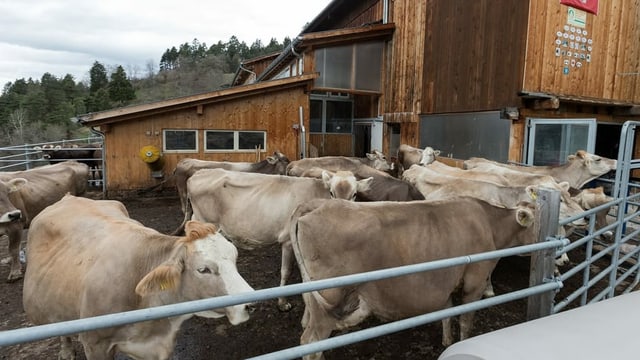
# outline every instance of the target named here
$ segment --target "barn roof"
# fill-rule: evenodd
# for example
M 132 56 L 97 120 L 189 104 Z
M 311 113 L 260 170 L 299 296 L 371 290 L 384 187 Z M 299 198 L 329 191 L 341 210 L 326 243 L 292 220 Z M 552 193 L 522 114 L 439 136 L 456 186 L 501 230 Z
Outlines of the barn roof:
M 78 116 L 78 122 L 86 126 L 97 126 L 125 121 L 174 110 L 176 110 L 220 102 L 282 90 L 295 87 L 306 87 L 311 86 L 313 81 L 317 76 L 317 74 L 310 74 L 293 77 L 269 81 L 219 90 L 193 95 L 155 102 L 124 107 L 98 112 L 86 114 Z

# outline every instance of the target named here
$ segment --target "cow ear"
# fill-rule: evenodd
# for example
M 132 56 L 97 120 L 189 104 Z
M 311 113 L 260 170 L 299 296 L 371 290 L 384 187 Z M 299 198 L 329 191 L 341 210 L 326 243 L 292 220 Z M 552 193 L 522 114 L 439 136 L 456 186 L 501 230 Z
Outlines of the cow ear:
M 273 165 L 273 164 L 277 163 L 278 159 L 278 158 L 274 156 L 270 156 L 266 158 L 266 160 L 268 163 Z
M 9 193 L 15 192 L 17 191 L 23 186 L 28 183 L 28 180 L 23 178 L 15 178 L 8 181 L 7 184 L 9 188 Z
M 359 180 L 358 182 L 357 180 L 357 190 L 355 190 L 359 193 L 365 192 L 370 190 L 371 184 L 373 181 L 373 177 L 369 177 L 369 178 Z
M 526 187 L 525 190 L 529 197 L 534 201 L 538 200 L 537 199 L 538 194 L 538 190 L 536 186 L 534 185 L 530 185 Z
M 184 256 L 186 256 L 186 249 L 181 246 L 179 250 L 175 251 L 171 258 L 155 268 L 141 279 L 135 289 L 136 294 L 143 297 L 156 292 L 173 290 L 179 287 L 181 275 L 184 268 Z
M 376 155 L 372 153 L 366 153 L 366 157 L 370 160 L 374 160 L 376 159 Z
M 439 156 L 441 152 L 440 150 L 434 150 L 434 152 L 433 152 L 435 156 Z
M 559 185 L 560 186 L 562 190 L 567 192 L 569 191 L 571 187 L 569 183 L 570 182 L 564 181 L 562 182 L 560 182 Z
M 526 208 L 518 208 L 517 212 L 516 213 L 516 220 L 520 225 L 524 227 L 528 227 L 532 225 L 534 221 L 534 215 L 532 211 L 530 209 Z
M 330 188 L 330 183 L 334 175 L 335 174 L 327 170 L 322 170 L 322 179 L 324 184 L 327 189 Z

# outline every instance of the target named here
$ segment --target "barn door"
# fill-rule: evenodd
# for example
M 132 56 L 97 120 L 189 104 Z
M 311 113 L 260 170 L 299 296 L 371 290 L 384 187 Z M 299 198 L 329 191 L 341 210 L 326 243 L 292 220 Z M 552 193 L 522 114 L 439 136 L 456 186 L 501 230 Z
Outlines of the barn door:
M 310 126 L 309 133 L 310 155 L 317 151 L 318 156 L 353 156 L 353 103 L 349 97 L 314 96 L 311 100 L 310 107 Z

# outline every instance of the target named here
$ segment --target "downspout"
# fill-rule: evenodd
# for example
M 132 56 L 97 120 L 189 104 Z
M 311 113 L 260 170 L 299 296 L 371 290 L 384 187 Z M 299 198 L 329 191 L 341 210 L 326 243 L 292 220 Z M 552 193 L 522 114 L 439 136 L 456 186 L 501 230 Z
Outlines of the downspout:
M 300 54 L 295 51 L 295 47 L 292 47 L 291 50 L 292 54 L 298 59 L 296 62 L 296 75 L 300 75 L 303 73 L 302 66 L 303 66 L 302 61 L 302 54 Z
M 306 154 L 306 130 L 304 126 L 303 107 L 301 106 L 299 107 L 300 137 L 300 145 L 301 149 L 300 158 L 303 159 L 307 157 Z
M 383 3 L 383 17 L 382 22 L 383 24 L 387 24 L 389 19 L 388 20 L 389 14 L 389 0 L 384 0 Z
M 242 70 L 250 73 L 253 74 L 254 78 L 253 83 L 255 83 L 257 78 L 257 74 L 249 69 L 244 67 L 243 62 L 240 62 L 239 67 Z

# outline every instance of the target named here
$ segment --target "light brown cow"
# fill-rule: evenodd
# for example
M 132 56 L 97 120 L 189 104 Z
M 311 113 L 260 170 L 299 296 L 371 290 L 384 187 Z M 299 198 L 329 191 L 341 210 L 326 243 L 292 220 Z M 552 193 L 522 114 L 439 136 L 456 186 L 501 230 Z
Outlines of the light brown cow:
M 357 192 L 365 191 L 368 187 L 371 179 L 358 180 L 349 172 L 332 173 L 325 171 L 322 179 L 307 178 L 228 171 L 223 169 L 206 169 L 196 172 L 188 181 L 188 197 L 192 211 L 191 219 L 213 223 L 219 226 L 221 232 L 238 247 L 249 249 L 280 243 L 282 248 L 281 285 L 285 284 L 291 272 L 293 257 L 288 236 L 288 231 L 285 225 L 296 206 L 316 198 L 333 198 L 353 200 Z M 285 311 L 291 307 L 283 297 L 278 302 L 278 306 Z
M 339 156 L 327 156 L 312 158 L 307 158 L 291 161 L 286 170 L 286 174 L 292 176 L 303 176 L 304 173 L 314 168 L 321 168 L 332 172 L 341 171 L 349 171 L 358 177 L 363 178 L 375 175 L 392 176 L 388 173 L 391 169 L 383 153 L 377 152 L 372 154 L 369 154 L 364 158 Z
M 63 199 L 41 212 L 33 221 L 29 233 L 27 256 L 28 266 L 25 274 L 23 296 L 24 309 L 30 321 L 39 325 L 212 297 L 253 291 L 236 270 L 237 249 L 219 233 L 212 224 L 189 222 L 186 226 L 187 236 L 181 238 L 162 234 L 130 218 L 122 203 L 110 200 L 99 201 L 67 195 Z M 177 334 L 182 323 L 194 315 L 186 314 L 171 317 L 81 333 L 79 337 L 88 360 L 114 358 L 117 353 L 123 353 L 135 359 L 169 359 L 174 349 Z M 195 315 L 212 318 L 226 317 L 234 325 L 249 319 L 248 305 L 237 305 L 224 308 L 200 312 Z M 70 337 L 62 337 L 59 359 L 74 359 Z
M 584 209 L 589 210 L 608 203 L 613 202 L 613 198 L 605 194 L 602 186 L 594 188 L 588 188 L 580 190 L 577 194 L 573 195 L 572 199 L 579 203 Z M 610 208 L 606 208 L 597 212 L 595 216 L 595 229 L 598 230 L 608 225 L 607 216 Z M 605 239 L 611 239 L 613 235 L 613 232 L 609 230 L 604 232 L 602 235 Z
M 370 178 L 368 189 L 357 193 L 356 201 L 401 201 L 424 200 L 424 196 L 416 189 L 414 185 L 396 178 L 388 176 L 382 172 L 375 170 L 363 172 L 364 168 L 360 168 L 360 172 L 354 175 L 358 178 Z M 314 167 L 304 171 L 298 176 L 303 177 L 322 178 L 322 173 L 327 170 L 318 167 Z
M 589 153 L 583 150 L 578 150 L 575 155 L 570 155 L 566 164 L 555 166 L 524 166 L 512 165 L 496 162 L 481 158 L 471 158 L 463 162 L 466 169 L 472 169 L 487 162 L 514 170 L 535 174 L 539 174 L 552 176 L 558 182 L 568 182 L 572 188 L 580 189 L 587 183 L 607 173 L 616 169 L 617 164 L 617 160 L 603 157 Z
M 401 144 L 398 149 L 397 153 L 398 169 L 398 177 L 401 177 L 403 171 L 409 169 L 413 164 L 424 165 L 429 164 L 436 160 L 436 156 L 439 156 L 441 150 L 435 150 L 431 147 L 427 146 L 424 150 L 405 144 Z
M 460 256 L 534 243 L 539 233 L 535 209 L 524 203 L 513 209 L 497 207 L 476 198 L 463 197 L 441 201 L 383 202 L 366 203 L 316 200 L 300 205 L 293 214 L 290 225 L 291 242 L 303 281 L 322 279 Z M 333 330 L 355 326 L 371 314 L 383 320 L 394 320 L 418 315 L 450 307 L 457 290 L 461 291 L 460 301 L 467 303 L 480 299 L 488 279 L 498 260 L 493 260 L 338 288 L 303 293 L 305 308 L 302 324 L 304 331 L 301 337 L 301 345 L 328 338 Z M 470 312 L 460 316 L 460 338 L 464 339 L 470 335 L 474 313 Z M 443 321 L 443 344 L 448 345 L 453 342 L 449 319 Z M 305 357 L 311 359 L 322 358 L 321 352 Z
M 89 175 L 89 166 L 75 161 L 67 161 L 52 165 L 48 165 L 24 171 L 8 172 L 0 172 L 0 236 L 7 235 L 9 239 L 9 252 L 11 259 L 11 269 L 7 281 L 14 281 L 22 278 L 22 268 L 19 258 L 23 229 L 28 228 L 33 218 L 40 213 L 43 209 L 59 200 L 67 193 L 78 195 L 84 194 L 87 187 Z
M 186 158 L 179 161 L 173 174 L 175 184 L 181 203 L 183 213 L 186 213 L 187 181 L 196 171 L 203 169 L 221 168 L 227 170 L 246 172 L 252 172 L 266 174 L 277 174 L 282 175 L 286 174 L 286 170 L 289 160 L 284 154 L 276 151 L 273 155 L 268 157 L 264 160 L 255 163 L 247 162 L 208 161 L 190 158 Z

